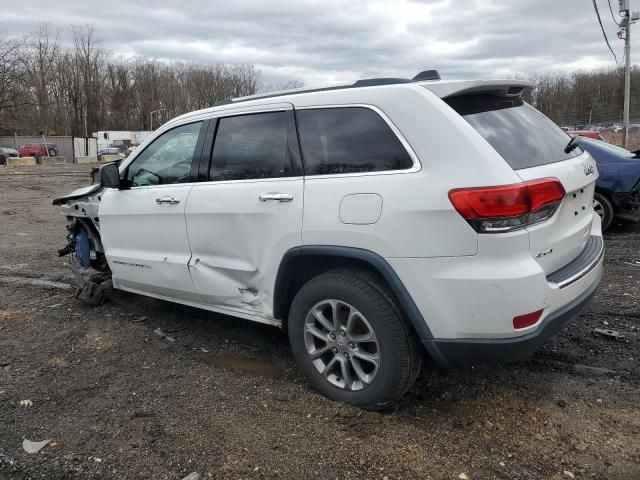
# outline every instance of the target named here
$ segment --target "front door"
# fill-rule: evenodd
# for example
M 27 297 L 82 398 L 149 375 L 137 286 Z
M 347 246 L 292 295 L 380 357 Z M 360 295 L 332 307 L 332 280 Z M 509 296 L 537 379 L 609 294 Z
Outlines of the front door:
M 185 210 L 189 194 L 193 187 L 190 175 L 192 163 L 198 155 L 196 146 L 201 130 L 204 131 L 203 122 L 195 122 L 171 129 L 160 135 L 141 152 L 126 169 L 126 177 L 131 187 L 125 190 L 104 189 L 99 209 L 100 230 L 107 260 L 113 274 L 114 287 L 181 299 L 193 299 L 195 290 L 187 265 L 191 255 L 186 229 Z
M 186 212 L 188 234 L 192 252 L 190 265 L 191 275 L 202 302 L 238 314 L 259 315 L 268 321 L 272 316 L 273 292 L 278 265 L 286 251 L 301 244 L 303 193 L 303 178 L 293 112 L 290 105 L 281 105 L 268 110 L 240 115 L 230 115 L 218 119 L 208 173 L 208 181 L 195 184 L 189 196 Z

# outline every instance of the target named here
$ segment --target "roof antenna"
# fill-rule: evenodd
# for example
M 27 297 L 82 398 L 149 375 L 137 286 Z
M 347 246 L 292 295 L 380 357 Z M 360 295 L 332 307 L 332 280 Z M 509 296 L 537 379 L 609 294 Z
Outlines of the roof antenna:
M 435 80 L 441 80 L 441 76 L 437 70 L 426 70 L 417 74 L 412 80 L 416 82 L 418 81 Z

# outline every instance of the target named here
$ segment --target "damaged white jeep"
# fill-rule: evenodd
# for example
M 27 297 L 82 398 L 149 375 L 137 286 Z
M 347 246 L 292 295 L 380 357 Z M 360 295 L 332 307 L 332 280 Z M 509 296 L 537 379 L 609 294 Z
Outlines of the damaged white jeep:
M 396 402 L 412 385 L 420 370 L 424 351 L 439 365 L 456 365 L 524 359 L 581 312 L 593 296 L 601 277 L 604 250 L 599 217 L 591 208 L 598 171 L 592 158 L 556 125 L 520 98 L 532 84 L 518 80 L 442 82 L 433 70 L 412 79 L 372 79 L 341 87 L 292 91 L 226 101 L 211 108 L 183 115 L 165 124 L 122 163 L 101 166 L 98 183 L 55 200 L 69 220 L 69 243 L 59 254 L 71 255 L 77 265 L 98 271 L 85 281 L 77 268 L 80 298 L 95 305 L 111 287 L 281 327 L 288 333 L 293 353 L 308 382 L 328 397 L 368 408 L 382 408 Z

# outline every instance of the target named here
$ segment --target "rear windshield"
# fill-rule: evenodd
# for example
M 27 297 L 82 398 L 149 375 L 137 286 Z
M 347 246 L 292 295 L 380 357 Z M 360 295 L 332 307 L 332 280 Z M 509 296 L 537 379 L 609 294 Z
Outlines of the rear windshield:
M 446 98 L 443 100 L 458 113 L 481 134 L 514 170 L 528 168 L 562 161 L 576 156 L 582 153 L 580 146 L 567 154 L 564 149 L 571 138 L 566 133 L 547 117 L 517 97 L 499 97 L 487 94 L 463 95 Z

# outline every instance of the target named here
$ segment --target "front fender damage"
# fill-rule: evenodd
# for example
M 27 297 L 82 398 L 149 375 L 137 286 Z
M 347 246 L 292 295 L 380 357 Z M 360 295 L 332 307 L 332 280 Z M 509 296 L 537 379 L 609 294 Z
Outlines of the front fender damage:
M 73 274 L 77 287 L 75 297 L 82 302 L 91 306 L 97 306 L 104 302 L 112 289 L 111 273 L 106 258 L 100 234 L 100 222 L 98 213 L 102 192 L 101 186 L 95 184 L 77 190 L 65 196 L 57 198 L 53 201 L 54 205 L 59 206 L 68 221 L 67 228 L 67 243 L 62 249 L 58 250 L 58 256 L 69 258 L 64 264 Z

